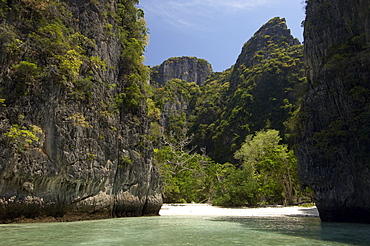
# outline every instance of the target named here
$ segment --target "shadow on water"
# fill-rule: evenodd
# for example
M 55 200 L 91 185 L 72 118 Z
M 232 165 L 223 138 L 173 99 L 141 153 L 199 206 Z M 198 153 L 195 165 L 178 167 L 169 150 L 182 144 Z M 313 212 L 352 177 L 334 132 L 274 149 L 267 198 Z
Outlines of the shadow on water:
M 370 245 L 370 224 L 360 224 L 338 223 L 321 222 L 319 218 L 313 216 L 315 215 L 314 210 L 311 211 L 306 209 L 304 215 L 295 216 L 273 217 L 220 217 L 214 220 L 220 221 L 240 223 L 244 227 L 248 228 L 248 229 L 267 233 L 270 232 L 281 234 L 290 237 L 298 237 L 323 242 L 319 245 L 326 245 L 325 242 L 339 243 L 341 245 Z
M 314 216 L 318 217 L 319 216 L 317 208 L 313 207 L 315 208 L 308 208 L 310 209 L 305 208 L 297 209 L 303 214 L 297 215 L 292 215 L 290 216 L 297 217 L 301 216 L 305 217 L 309 216 L 314 217 Z

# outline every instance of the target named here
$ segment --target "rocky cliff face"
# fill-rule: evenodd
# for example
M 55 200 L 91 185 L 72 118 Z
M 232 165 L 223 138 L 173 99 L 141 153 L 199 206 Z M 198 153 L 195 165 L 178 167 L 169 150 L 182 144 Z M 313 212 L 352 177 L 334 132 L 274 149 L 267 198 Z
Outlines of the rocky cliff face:
M 209 155 L 218 162 L 222 163 L 227 162 L 235 163 L 233 153 L 239 149 L 246 136 L 262 129 L 276 129 L 285 134 L 285 123 L 292 113 L 296 110 L 295 105 L 297 98 L 296 88 L 300 87 L 304 80 L 303 57 L 303 47 L 298 40 L 292 36 L 284 18 L 275 17 L 264 24 L 244 45 L 235 65 L 230 69 L 222 73 L 212 75 L 202 88 L 204 92 L 196 107 L 197 113 L 196 121 L 191 129 L 195 135 L 194 143 L 198 146 L 205 146 Z
M 370 222 L 370 160 L 369 156 L 370 142 L 370 103 L 369 99 L 370 79 L 370 1 L 366 0 L 347 1 L 343 0 L 309 0 L 307 6 L 307 16 L 305 22 L 305 60 L 308 80 L 310 88 L 304 97 L 301 112 L 302 124 L 300 144 L 298 151 L 301 181 L 313 189 L 316 195 L 316 203 L 323 221 Z
M 285 18 L 275 17 L 262 26 L 253 36 L 249 41 L 245 43 L 239 56 L 236 62 L 234 71 L 237 70 L 241 66 L 247 67 L 251 67 L 261 62 L 262 59 L 269 59 L 269 51 L 276 48 L 281 47 L 287 48 L 288 47 L 301 44 L 299 40 L 291 35 L 291 31 L 288 29 Z
M 160 66 L 156 66 L 152 68 L 152 73 L 151 80 L 156 83 L 163 85 L 168 81 L 174 79 L 180 79 L 189 82 L 195 82 L 199 85 L 202 85 L 206 79 L 212 72 L 212 68 L 210 64 L 206 60 L 193 57 L 175 57 L 167 60 L 163 62 Z
M 147 73 L 140 60 L 145 40 L 145 27 L 141 20 L 142 14 L 134 7 L 135 1 L 76 1 L 72 0 L 43 2 L 30 0 L 2 1 L 0 5 L 1 32 L 0 39 L 0 221 L 12 220 L 21 217 L 41 217 L 48 216 L 59 217 L 63 220 L 149 215 L 157 214 L 162 204 L 160 179 L 156 167 L 152 162 L 152 146 L 146 139 L 149 129 L 149 122 L 141 86 Z

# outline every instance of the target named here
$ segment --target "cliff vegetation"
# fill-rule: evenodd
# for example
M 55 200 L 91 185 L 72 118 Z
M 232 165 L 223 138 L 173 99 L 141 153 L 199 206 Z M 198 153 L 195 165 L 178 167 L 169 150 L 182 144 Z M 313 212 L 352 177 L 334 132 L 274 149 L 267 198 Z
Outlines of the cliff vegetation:
M 368 191 L 370 187 L 369 158 L 369 103 L 367 99 L 369 94 L 369 54 L 370 48 L 369 1 L 353 1 L 311 0 L 307 2 L 305 26 L 305 60 L 309 89 L 303 98 L 300 116 L 300 141 L 298 149 L 300 177 L 304 185 L 311 187 L 315 192 L 315 197 L 322 220 L 327 221 L 356 222 L 370 222 L 370 207 Z
M 5 221 L 25 217 L 55 217 L 65 220 L 88 218 L 100 218 L 157 214 L 162 203 L 160 178 L 152 159 L 152 146 L 145 136 L 149 133 L 150 123 L 148 119 L 145 83 L 149 77 L 149 71 L 142 63 L 144 50 L 147 40 L 147 31 L 142 10 L 136 8 L 137 0 L 101 1 L 78 1 L 2 0 L 0 4 L 0 99 L 0 220 Z
M 182 80 L 178 77 L 161 84 L 154 84 L 152 99 L 158 116 L 152 123 L 152 134 L 159 137 L 155 151 L 155 159 L 163 176 L 165 186 L 164 197 L 167 202 L 193 202 L 211 201 L 215 204 L 225 206 L 255 206 L 259 204 L 294 204 L 303 196 L 298 183 L 297 165 L 292 148 L 293 143 L 290 129 L 295 125 L 295 116 L 299 110 L 298 102 L 305 85 L 303 61 L 303 46 L 291 35 L 284 19 L 276 17 L 272 19 L 258 30 L 252 38 L 245 44 L 235 65 L 224 72 L 213 73 L 202 83 Z M 255 153 L 255 159 L 249 159 L 249 153 Z M 184 58 L 172 58 L 167 61 L 180 60 Z M 171 69 L 176 70 L 175 64 Z

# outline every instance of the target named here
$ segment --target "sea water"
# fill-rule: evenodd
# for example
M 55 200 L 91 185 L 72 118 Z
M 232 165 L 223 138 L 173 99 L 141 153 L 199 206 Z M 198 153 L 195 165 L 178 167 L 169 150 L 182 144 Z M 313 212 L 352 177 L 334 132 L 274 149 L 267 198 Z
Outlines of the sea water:
M 224 216 L 179 216 L 169 215 L 167 216 L 111 219 L 103 220 L 75 222 L 51 223 L 11 224 L 0 225 L 0 245 L 91 245 L 172 245 L 295 245 L 370 245 L 370 225 L 364 224 L 323 223 L 316 217 L 246 217 Z

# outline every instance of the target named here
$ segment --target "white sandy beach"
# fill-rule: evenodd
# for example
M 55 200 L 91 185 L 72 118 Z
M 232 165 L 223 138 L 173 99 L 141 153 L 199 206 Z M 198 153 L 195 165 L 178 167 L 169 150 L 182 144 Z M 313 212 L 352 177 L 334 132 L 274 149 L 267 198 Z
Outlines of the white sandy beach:
M 253 216 L 266 217 L 292 216 L 303 217 L 318 217 L 319 215 L 316 207 L 300 207 L 296 206 L 286 207 L 279 206 L 275 207 L 247 208 L 224 208 L 213 206 L 206 204 L 164 204 L 160 211 L 160 215 L 164 216 L 169 215 L 191 215 L 220 216 L 238 216 L 255 217 Z

